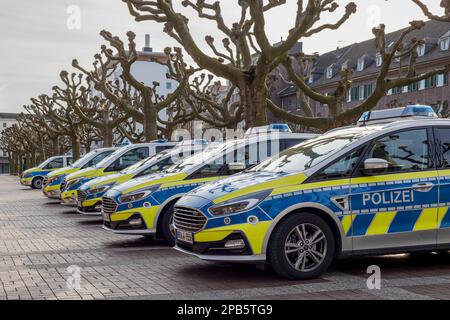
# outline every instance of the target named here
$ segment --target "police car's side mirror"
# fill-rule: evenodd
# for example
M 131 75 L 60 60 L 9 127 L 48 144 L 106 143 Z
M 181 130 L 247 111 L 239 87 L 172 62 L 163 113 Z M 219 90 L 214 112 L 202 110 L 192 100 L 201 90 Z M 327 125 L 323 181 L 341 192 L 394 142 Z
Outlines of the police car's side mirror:
M 364 173 L 369 175 L 372 174 L 382 173 L 386 171 L 389 167 L 390 163 L 386 160 L 378 158 L 369 158 L 364 161 Z

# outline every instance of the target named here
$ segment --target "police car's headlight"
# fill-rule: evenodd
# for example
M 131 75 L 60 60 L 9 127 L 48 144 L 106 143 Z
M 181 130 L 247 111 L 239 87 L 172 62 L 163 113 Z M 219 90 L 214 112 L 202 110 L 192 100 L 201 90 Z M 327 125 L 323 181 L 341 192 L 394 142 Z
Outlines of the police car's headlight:
M 65 176 L 63 175 L 59 175 L 55 176 L 48 178 L 48 184 L 52 183 L 61 179 Z
M 97 187 L 93 189 L 88 190 L 88 193 L 91 194 L 95 194 L 105 192 L 111 188 L 114 184 L 105 184 L 107 185 L 102 185 Z
M 122 203 L 132 202 L 137 201 L 143 199 L 147 197 L 155 191 L 159 189 L 160 185 L 155 185 L 150 188 L 144 189 L 139 190 L 132 193 L 126 194 L 119 197 L 119 201 Z
M 81 178 L 77 179 L 76 179 L 68 181 L 66 185 L 66 190 L 73 186 L 77 184 L 81 181 Z
M 211 214 L 217 216 L 231 214 L 246 211 L 256 206 L 266 198 L 272 191 L 272 189 L 258 192 L 241 197 L 231 200 L 217 206 L 213 206 L 208 209 Z

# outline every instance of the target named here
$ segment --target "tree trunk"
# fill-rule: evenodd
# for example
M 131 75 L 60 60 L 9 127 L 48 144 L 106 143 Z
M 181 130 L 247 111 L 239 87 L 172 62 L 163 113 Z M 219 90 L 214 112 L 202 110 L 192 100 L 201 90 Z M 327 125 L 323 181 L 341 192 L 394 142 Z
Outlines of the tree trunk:
M 51 139 L 52 145 L 52 156 L 54 156 L 58 155 L 59 151 L 59 137 L 56 137 Z
M 265 89 L 258 87 L 250 87 L 246 86 L 241 91 L 240 97 L 241 101 L 244 105 L 244 117 L 246 125 L 246 129 L 253 127 L 266 125 L 268 123 L 265 103 L 267 94 Z
M 76 136 L 71 136 L 72 152 L 72 156 L 74 162 L 80 158 L 80 141 L 78 137 Z
M 144 110 L 144 134 L 145 142 L 149 142 L 155 140 L 159 139 L 158 138 L 157 131 L 158 133 L 157 124 L 157 113 L 154 109 L 154 108 L 146 106 Z
M 113 143 L 113 128 L 109 127 L 110 126 L 105 126 L 102 131 L 103 141 L 103 147 L 112 147 Z

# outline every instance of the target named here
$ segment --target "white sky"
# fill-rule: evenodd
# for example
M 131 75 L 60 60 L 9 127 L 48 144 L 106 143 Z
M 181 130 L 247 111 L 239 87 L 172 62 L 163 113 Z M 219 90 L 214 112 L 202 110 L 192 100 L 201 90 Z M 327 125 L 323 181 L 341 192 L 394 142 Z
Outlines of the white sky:
M 151 34 L 151 45 L 155 51 L 161 51 L 165 46 L 175 45 L 174 41 L 162 32 L 162 25 L 149 21 L 136 23 L 129 14 L 125 4 L 120 0 L 0 0 L 0 112 L 21 112 L 23 104 L 28 104 L 30 97 L 36 96 L 42 93 L 50 93 L 52 86 L 58 83 L 60 70 L 71 70 L 70 64 L 73 58 L 77 58 L 84 67 L 90 65 L 102 42 L 98 32 L 104 28 L 124 39 L 126 31 L 133 30 L 138 36 L 138 47 L 142 47 L 145 33 Z M 325 52 L 335 49 L 338 45 L 343 46 L 371 38 L 371 28 L 381 22 L 387 25 L 387 31 L 393 31 L 406 26 L 410 20 L 425 19 L 419 9 L 409 0 L 354 0 L 358 6 L 358 12 L 338 31 L 325 32 L 303 40 L 305 52 Z M 287 0 L 287 5 L 277 9 L 266 17 L 269 36 L 272 42 L 279 41 L 293 25 L 296 0 Z M 215 31 L 214 26 L 197 18 L 195 13 L 190 10 L 183 9 L 183 13 L 189 17 L 191 22 L 190 27 L 196 38 L 204 45 L 204 36 Z M 79 29 L 69 29 L 67 25 L 70 14 L 66 11 L 72 6 L 77 6 L 80 10 L 81 23 Z M 221 0 L 224 17 L 234 21 L 236 5 L 233 0 Z M 337 0 L 341 5 L 340 12 L 326 17 L 325 21 L 330 22 L 337 20 L 348 0 Z M 438 0 L 425 0 L 436 13 L 442 13 Z M 222 35 L 212 33 L 218 41 L 222 39 Z

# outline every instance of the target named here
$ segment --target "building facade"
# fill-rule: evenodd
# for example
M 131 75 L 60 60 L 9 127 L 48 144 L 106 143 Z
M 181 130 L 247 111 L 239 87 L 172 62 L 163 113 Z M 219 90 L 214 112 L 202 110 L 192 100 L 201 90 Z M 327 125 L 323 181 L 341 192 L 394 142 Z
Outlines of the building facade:
M 0 135 L 2 134 L 3 130 L 10 127 L 14 124 L 17 123 L 17 117 L 20 115 L 16 113 L 0 113 Z M 0 174 L 9 174 L 10 166 L 8 154 L 9 153 L 5 150 L 0 149 Z
M 375 46 L 373 39 L 359 43 L 356 43 L 341 49 L 318 56 L 313 69 L 310 81 L 310 86 L 317 91 L 326 94 L 332 95 L 336 89 L 340 76 L 340 71 L 346 68 L 352 69 L 352 88 L 347 92 L 345 108 L 350 109 L 358 105 L 370 96 L 374 89 L 381 65 L 381 56 Z M 450 116 L 450 111 L 448 106 L 450 99 L 450 92 L 448 83 L 449 74 L 432 76 L 428 79 L 403 87 L 391 89 L 378 103 L 375 109 L 399 107 L 411 104 L 423 104 L 432 105 L 441 115 L 446 117 Z M 428 21 L 423 28 L 412 33 L 405 39 L 405 43 L 410 43 L 412 38 L 423 40 L 423 44 L 417 48 L 418 57 L 416 68 L 416 74 L 422 74 L 450 64 L 450 23 Z M 285 85 L 277 89 L 276 95 L 279 100 L 278 105 L 289 112 L 296 113 L 302 113 L 298 95 L 298 89 L 291 85 Z M 328 116 L 328 110 L 327 106 L 312 100 L 311 106 L 315 116 L 320 117 Z M 388 45 L 396 41 L 403 29 L 386 35 Z M 396 60 L 391 67 L 390 77 L 397 77 L 401 61 Z M 404 57 L 403 66 L 407 65 L 410 57 Z

